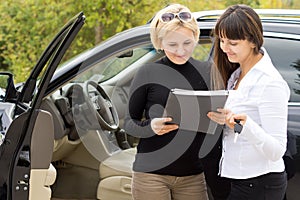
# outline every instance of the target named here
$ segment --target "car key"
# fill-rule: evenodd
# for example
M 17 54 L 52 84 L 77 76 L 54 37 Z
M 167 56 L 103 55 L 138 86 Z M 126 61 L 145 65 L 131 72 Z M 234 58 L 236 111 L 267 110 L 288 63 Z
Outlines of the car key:
M 234 142 L 235 144 L 238 136 L 241 132 L 243 128 L 243 125 L 239 122 L 242 120 L 236 119 L 233 120 L 237 123 L 234 124 L 234 131 L 235 135 L 234 138 Z

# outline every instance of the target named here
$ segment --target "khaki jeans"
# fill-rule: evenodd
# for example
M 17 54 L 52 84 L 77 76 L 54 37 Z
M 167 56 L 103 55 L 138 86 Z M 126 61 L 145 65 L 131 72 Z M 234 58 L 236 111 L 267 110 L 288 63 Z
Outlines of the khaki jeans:
M 180 177 L 165 175 L 160 175 L 148 173 L 135 172 L 133 173 L 132 190 L 133 200 L 208 200 L 207 190 L 206 185 L 205 178 L 203 173 L 195 175 Z

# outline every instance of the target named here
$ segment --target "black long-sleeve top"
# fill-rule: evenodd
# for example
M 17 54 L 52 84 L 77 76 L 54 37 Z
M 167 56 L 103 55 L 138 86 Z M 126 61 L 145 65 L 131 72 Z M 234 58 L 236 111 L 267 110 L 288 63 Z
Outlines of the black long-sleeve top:
M 133 166 L 133 170 L 139 172 L 146 172 L 158 174 L 178 176 L 185 176 L 197 174 L 203 172 L 202 166 L 199 157 L 199 151 L 205 136 L 205 133 L 198 133 L 179 129 L 162 135 L 156 135 L 151 128 L 150 123 L 152 118 L 163 117 L 163 111 L 167 101 L 170 90 L 174 88 L 201 90 L 208 90 L 210 71 L 210 64 L 207 62 L 200 62 L 190 58 L 185 64 L 181 65 L 173 64 L 166 56 L 160 60 L 154 63 L 148 64 L 142 67 L 136 74 L 131 86 L 128 110 L 125 121 L 125 129 L 127 133 L 140 139 L 137 149 L 137 154 Z

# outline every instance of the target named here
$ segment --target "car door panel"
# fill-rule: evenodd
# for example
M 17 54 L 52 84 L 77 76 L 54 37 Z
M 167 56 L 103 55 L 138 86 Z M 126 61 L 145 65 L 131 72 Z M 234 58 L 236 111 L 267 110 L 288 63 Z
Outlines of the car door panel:
M 1 199 L 18 200 L 28 199 L 30 187 L 29 188 L 30 173 L 31 167 L 40 167 L 44 169 L 49 167 L 50 161 L 48 156 L 44 157 L 43 152 L 35 151 L 31 153 L 31 147 L 42 147 L 37 144 L 33 144 L 32 137 L 34 135 L 43 133 L 41 130 L 34 133 L 35 124 L 40 112 L 41 114 L 40 107 L 44 94 L 55 71 L 66 51 L 84 23 L 85 17 L 82 12 L 81 12 L 66 24 L 56 36 L 44 52 L 25 83 L 21 92 L 17 99 L 14 113 L 18 115 L 11 124 L 6 134 L 3 145 L 1 147 L 2 156 L 0 158 L 0 191 Z M 35 161 L 41 159 L 41 163 Z M 52 146 L 48 146 L 47 151 Z

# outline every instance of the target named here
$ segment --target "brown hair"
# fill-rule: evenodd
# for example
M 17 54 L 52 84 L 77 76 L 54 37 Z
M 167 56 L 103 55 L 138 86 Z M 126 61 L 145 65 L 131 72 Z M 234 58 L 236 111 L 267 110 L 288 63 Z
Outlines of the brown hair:
M 166 23 L 160 21 L 160 18 L 162 14 L 170 12 L 171 13 L 178 13 L 183 11 L 190 12 L 190 10 L 186 7 L 180 4 L 172 4 L 168 6 L 159 11 L 158 12 L 155 16 L 151 22 L 150 27 L 150 33 L 151 41 L 155 49 L 160 50 L 161 48 L 161 42 L 162 40 L 165 36 L 167 34 L 171 31 L 175 31 L 180 28 L 183 27 L 191 30 L 194 34 L 194 38 L 196 42 L 198 41 L 200 32 L 196 21 L 194 17 L 192 17 L 192 20 L 188 22 L 184 22 L 177 18 L 174 19 Z
M 239 67 L 239 63 L 230 63 L 225 53 L 221 50 L 220 45 L 220 37 L 229 39 L 234 40 L 246 40 L 254 44 L 255 44 L 254 53 L 258 54 L 260 49 L 263 44 L 263 30 L 262 26 L 261 21 L 257 13 L 250 7 L 246 5 L 234 5 L 227 8 L 225 12 L 221 15 L 216 24 L 214 34 L 215 39 L 214 46 L 214 61 L 217 68 L 213 73 L 219 72 L 223 83 L 225 87 L 228 80 L 231 74 Z M 213 80 L 216 78 L 214 76 Z

